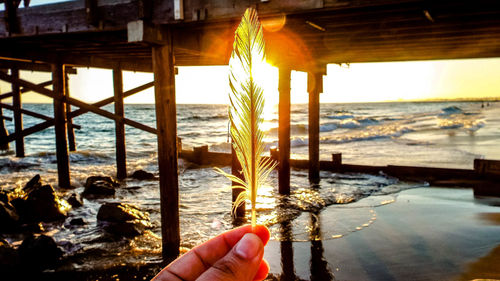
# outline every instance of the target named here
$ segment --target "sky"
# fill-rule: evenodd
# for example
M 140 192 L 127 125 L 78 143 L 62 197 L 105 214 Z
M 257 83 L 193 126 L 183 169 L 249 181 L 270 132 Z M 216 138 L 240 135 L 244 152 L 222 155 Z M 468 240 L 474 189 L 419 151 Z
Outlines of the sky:
M 346 65 L 328 65 L 327 74 L 324 78 L 324 91 L 320 96 L 321 103 L 340 102 L 371 102 L 438 99 L 500 97 L 500 58 L 498 59 L 483 59 L 374 63 L 361 63 Z M 201 103 L 226 104 L 228 90 L 228 68 L 224 66 L 212 66 L 208 67 L 180 67 L 176 80 L 176 103 Z M 78 68 L 78 75 L 70 75 L 70 95 L 87 102 L 94 102 L 113 95 L 112 74 L 110 70 L 90 68 Z M 262 71 L 264 79 L 263 84 L 267 103 L 276 104 L 279 98 L 278 87 L 278 69 L 267 65 Z M 308 101 L 306 73 L 292 71 L 291 92 L 292 103 L 304 103 Z M 153 75 L 148 73 L 123 72 L 124 91 L 154 80 Z M 125 103 L 154 103 L 153 88 L 125 99 Z M 21 78 L 38 83 L 50 80 L 50 74 L 22 71 Z M 49 99 L 34 93 L 23 94 L 23 103 L 51 102 Z M 0 82 L 0 93 L 10 92 L 10 85 Z

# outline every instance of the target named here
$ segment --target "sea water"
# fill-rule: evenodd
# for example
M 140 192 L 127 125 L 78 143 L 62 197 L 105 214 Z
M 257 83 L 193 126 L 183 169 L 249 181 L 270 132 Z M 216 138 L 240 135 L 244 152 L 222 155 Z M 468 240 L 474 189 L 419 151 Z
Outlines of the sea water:
M 341 152 L 344 163 L 375 165 L 403 165 L 460 168 L 472 168 L 474 158 L 500 159 L 500 119 L 498 104 L 475 102 L 407 102 L 403 103 L 337 104 L 321 104 L 320 117 L 320 159 L 331 160 L 331 153 Z M 277 173 L 272 173 L 269 183 L 260 189 L 257 205 L 259 222 L 268 226 L 272 234 L 272 239 L 298 241 L 321 239 L 337 239 L 356 231 L 361 231 L 376 221 L 376 207 L 394 202 L 400 190 L 425 186 L 425 182 L 402 182 L 388 175 L 340 174 L 322 171 L 320 185 L 310 187 L 306 170 L 291 170 L 291 195 L 283 197 L 277 194 Z M 65 269 L 93 269 L 117 265 L 159 261 L 161 257 L 161 237 L 158 180 L 142 181 L 126 179 L 113 198 L 84 200 L 84 206 L 71 211 L 65 222 L 45 224 L 46 234 L 51 235 L 65 251 Z M 209 167 L 201 167 L 179 160 L 181 246 L 188 249 L 225 230 L 232 228 L 230 182 Z M 58 190 L 63 198 L 74 192 L 82 192 L 85 179 L 92 175 L 116 175 L 115 156 L 114 122 L 89 112 L 72 120 L 82 128 L 75 131 L 77 151 L 70 153 L 71 180 L 75 190 Z M 40 174 L 45 182 L 57 185 L 57 174 L 54 130 L 51 128 L 25 138 L 26 158 L 16 158 L 13 151 L 14 145 L 0 156 L 0 188 L 8 190 L 23 186 L 33 175 Z M 185 149 L 208 144 L 211 151 L 229 152 L 227 105 L 188 105 L 180 104 L 177 108 L 177 130 Z M 97 211 L 103 202 L 123 202 L 132 204 L 149 213 L 154 227 L 135 239 L 111 239 L 105 235 L 96 218 Z M 129 174 L 139 168 L 158 174 L 156 135 L 126 126 L 127 169 Z M 306 159 L 308 154 L 307 104 L 292 105 L 291 118 L 291 157 Z M 126 104 L 125 117 L 155 128 L 155 105 Z M 272 112 L 267 112 L 265 118 L 266 148 L 277 146 L 277 108 Z M 327 208 L 338 208 L 342 216 L 323 221 L 321 236 L 314 232 L 314 218 Z M 26 109 L 51 116 L 53 108 L 51 104 L 24 104 Z M 69 220 L 82 217 L 88 223 L 84 226 L 70 226 Z M 28 116 L 24 118 L 25 129 L 41 121 Z M 14 131 L 12 122 L 5 121 L 9 133 Z M 349 204 L 363 198 L 363 206 Z M 15 244 L 21 242 L 13 236 L 6 238 Z M 288 225 L 290 230 L 284 234 L 283 229 Z M 105 110 L 112 112 L 112 106 L 106 106 Z

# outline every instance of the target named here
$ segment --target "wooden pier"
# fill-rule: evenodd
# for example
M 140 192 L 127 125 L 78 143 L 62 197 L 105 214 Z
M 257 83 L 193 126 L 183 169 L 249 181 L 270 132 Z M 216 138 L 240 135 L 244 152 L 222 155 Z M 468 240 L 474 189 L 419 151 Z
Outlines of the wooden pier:
M 50 127 L 55 126 L 56 149 L 60 187 L 71 187 L 68 150 L 76 150 L 73 129 L 79 127 L 70 120 L 89 111 L 115 121 L 116 127 L 116 146 L 117 178 L 126 177 L 125 124 L 157 135 L 161 201 L 163 252 L 165 258 L 178 256 L 179 252 L 179 230 L 176 109 L 175 100 L 175 66 L 227 65 L 232 47 L 234 31 L 244 10 L 250 6 L 257 10 L 263 23 L 269 63 L 279 67 L 279 189 L 281 193 L 289 193 L 290 167 L 299 166 L 308 168 L 311 182 L 318 183 L 320 170 L 329 165 L 341 171 L 371 170 L 343 164 L 339 161 L 319 162 L 319 99 L 327 63 L 372 62 L 500 57 L 500 4 L 495 0 L 402 0 L 307 0 L 303 1 L 277 0 L 260 1 L 200 0 L 185 1 L 181 0 L 80 0 L 32 7 L 20 8 L 17 0 L 0 0 L 4 7 L 0 17 L 0 79 L 12 85 L 9 93 L 0 93 L 0 147 L 5 148 L 14 140 L 17 157 L 24 157 L 24 137 Z M 309 161 L 290 160 L 290 70 L 304 71 L 308 73 L 309 111 Z M 113 70 L 114 96 L 91 104 L 70 97 L 67 75 L 75 72 L 77 67 L 95 67 Z M 156 116 L 156 129 L 126 118 L 123 111 L 123 98 L 155 86 Z M 54 117 L 45 116 L 22 108 L 22 93 L 32 91 L 53 99 Z M 154 81 L 128 91 L 123 92 L 122 71 L 154 72 Z M 52 81 L 35 84 L 19 77 L 21 70 L 52 72 Z M 5 131 L 3 109 L 13 110 L 14 133 L 7 135 Z M 40 124 L 27 128 L 23 126 L 23 115 L 29 115 L 43 120 Z M 382 171 L 399 170 L 417 174 L 427 171 L 387 166 Z M 114 103 L 114 114 L 102 109 L 106 104 Z M 11 105 L 1 101 L 8 98 L 12 99 Z M 79 108 L 71 112 L 71 106 Z

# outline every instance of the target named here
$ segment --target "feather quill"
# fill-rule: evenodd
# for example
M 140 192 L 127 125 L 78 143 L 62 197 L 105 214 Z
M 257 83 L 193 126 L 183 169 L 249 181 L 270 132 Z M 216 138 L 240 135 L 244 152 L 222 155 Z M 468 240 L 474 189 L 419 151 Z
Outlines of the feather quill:
M 229 179 L 238 184 L 235 188 L 243 188 L 244 190 L 238 197 L 233 206 L 233 211 L 248 198 L 251 202 L 251 220 L 252 226 L 256 226 L 256 206 L 257 190 L 266 180 L 269 174 L 275 166 L 275 162 L 267 158 L 262 157 L 265 147 L 263 140 L 264 134 L 262 127 L 263 120 L 264 100 L 263 90 L 255 76 L 256 67 L 265 62 L 265 45 L 262 27 L 258 19 L 257 12 L 249 7 L 245 12 L 239 25 L 235 32 L 235 39 L 233 45 L 233 49 L 229 63 L 230 72 L 229 77 L 230 92 L 229 97 L 230 103 L 229 110 L 230 130 L 234 149 L 242 168 L 243 180 L 216 168 L 218 172 L 224 175 Z

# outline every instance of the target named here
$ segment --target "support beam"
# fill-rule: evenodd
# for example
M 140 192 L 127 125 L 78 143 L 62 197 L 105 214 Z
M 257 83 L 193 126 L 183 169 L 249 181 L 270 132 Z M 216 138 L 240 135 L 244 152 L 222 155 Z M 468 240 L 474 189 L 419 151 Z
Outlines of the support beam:
M 232 184 L 232 211 L 234 211 L 233 216 L 235 222 L 237 223 L 245 218 L 245 201 L 240 205 L 235 208 L 234 204 L 241 192 L 245 191 L 241 186 L 241 185 L 233 181 Z M 243 176 L 241 172 L 242 168 L 240 163 L 236 155 L 233 145 L 231 148 L 231 174 L 243 180 Z M 242 188 L 238 188 L 239 185 Z
M 71 111 L 71 106 L 69 103 L 65 103 L 66 110 L 67 128 L 68 141 L 69 151 L 73 151 L 72 152 L 76 151 L 76 144 L 75 140 L 74 127 L 71 116 L 70 117 L 68 113 L 72 112 Z M 66 71 L 64 76 L 65 82 L 65 97 L 69 97 L 70 96 L 69 85 L 69 77 L 67 72 Z
M 113 71 L 114 98 L 114 103 L 115 115 L 121 117 L 121 119 L 115 121 L 115 129 L 116 137 L 115 135 L 116 149 L 117 173 L 117 179 L 122 179 L 126 178 L 127 174 L 126 167 L 126 155 L 125 134 L 124 111 L 123 83 L 122 72 L 120 68 L 114 68 Z
M 64 80 L 65 73 L 63 64 L 52 64 L 52 75 L 54 99 L 53 98 L 55 130 L 56 146 L 56 151 L 58 174 L 58 185 L 62 188 L 70 188 L 70 178 L 69 159 L 66 135 L 66 115 L 64 101 L 65 93 L 65 78 Z
M 22 105 L 20 88 L 17 83 L 11 83 L 12 87 L 12 102 L 14 109 L 13 116 L 14 114 L 14 120 L 15 132 L 18 136 L 16 139 L 16 157 L 25 157 L 24 142 L 24 137 L 20 136 L 19 137 L 20 133 L 23 129 L 23 119 L 21 111 Z M 15 79 L 19 79 L 19 70 L 15 68 L 11 68 L 11 76 Z
M 12 92 L 8 92 L 0 95 L 0 100 L 12 97 Z M 38 84 L 37 85 L 37 86 L 44 87 L 50 85 L 52 85 L 52 81 L 48 81 Z M 31 90 L 25 88 L 21 88 L 20 92 L 23 94 L 27 92 L 30 92 Z
M 291 69 L 287 66 L 280 66 L 279 69 L 279 163 L 278 167 L 279 183 L 279 194 L 290 194 L 290 107 L 291 109 L 290 91 Z
M 51 120 L 35 125 L 29 128 L 23 130 L 20 135 L 24 137 L 41 131 L 46 129 L 54 125 L 54 119 L 50 118 Z M 150 82 L 130 90 L 124 92 L 124 97 L 127 97 L 139 92 L 140 92 L 153 86 L 155 82 Z M 104 99 L 98 102 L 92 104 L 92 106 L 101 107 L 111 103 L 114 101 L 114 97 L 109 97 L 111 98 Z M 83 114 L 89 112 L 89 110 L 81 108 L 68 114 L 69 117 L 74 118 Z M 4 138 L 1 138 L 1 142 L 10 142 L 14 140 L 18 136 L 15 133 Z M 9 81 L 9 76 L 0 71 L 0 80 Z M 156 129 L 145 126 L 148 128 L 145 131 L 156 134 Z M 80 129 L 81 127 L 77 125 L 73 125 L 74 128 Z M 23 110 L 23 113 L 30 114 L 28 113 Z M 142 127 L 138 129 L 143 129 Z
M 323 77 L 322 73 L 314 73 L 308 72 L 308 84 L 309 102 L 308 106 L 309 110 L 308 116 L 309 140 L 309 179 L 312 184 L 318 184 L 320 180 L 319 171 L 320 167 L 319 162 L 319 132 L 320 126 L 319 122 L 320 114 L 320 103 L 319 96 L 322 91 Z
M 11 83 L 17 83 L 21 86 L 25 87 L 30 90 L 46 96 L 52 98 L 56 97 L 55 96 L 53 91 L 21 79 L 16 79 L 11 76 L 4 73 L 5 72 L 0 71 L 0 80 L 2 80 Z M 62 101 L 81 108 L 85 110 L 110 119 L 115 120 L 121 119 L 121 118 L 109 112 L 99 108 L 102 104 L 97 106 L 92 104 L 88 104 L 79 100 L 69 97 L 64 97 Z M 124 122 L 128 125 L 151 133 L 156 135 L 156 129 L 132 120 L 124 118 Z M 110 98 L 112 103 L 114 98 Z M 50 125 L 45 124 L 48 128 Z M 74 113 L 70 116 L 74 117 Z
M 8 133 L 6 128 L 5 125 L 4 119 L 6 119 L 3 115 L 3 108 L 0 107 L 0 140 L 8 136 Z M 9 142 L 4 142 L 0 141 L 0 150 L 8 150 L 9 148 Z M 1 98 L 0 100 L 1 102 Z
M 157 127 L 159 177 L 161 210 L 162 242 L 162 254 L 165 261 L 179 255 L 180 238 L 179 217 L 179 199 L 178 178 L 177 155 L 177 135 L 176 112 L 175 89 L 175 76 L 172 35 L 170 30 L 166 30 L 164 35 L 167 43 L 164 45 L 157 45 L 152 48 L 153 67 L 155 80 L 155 100 Z

